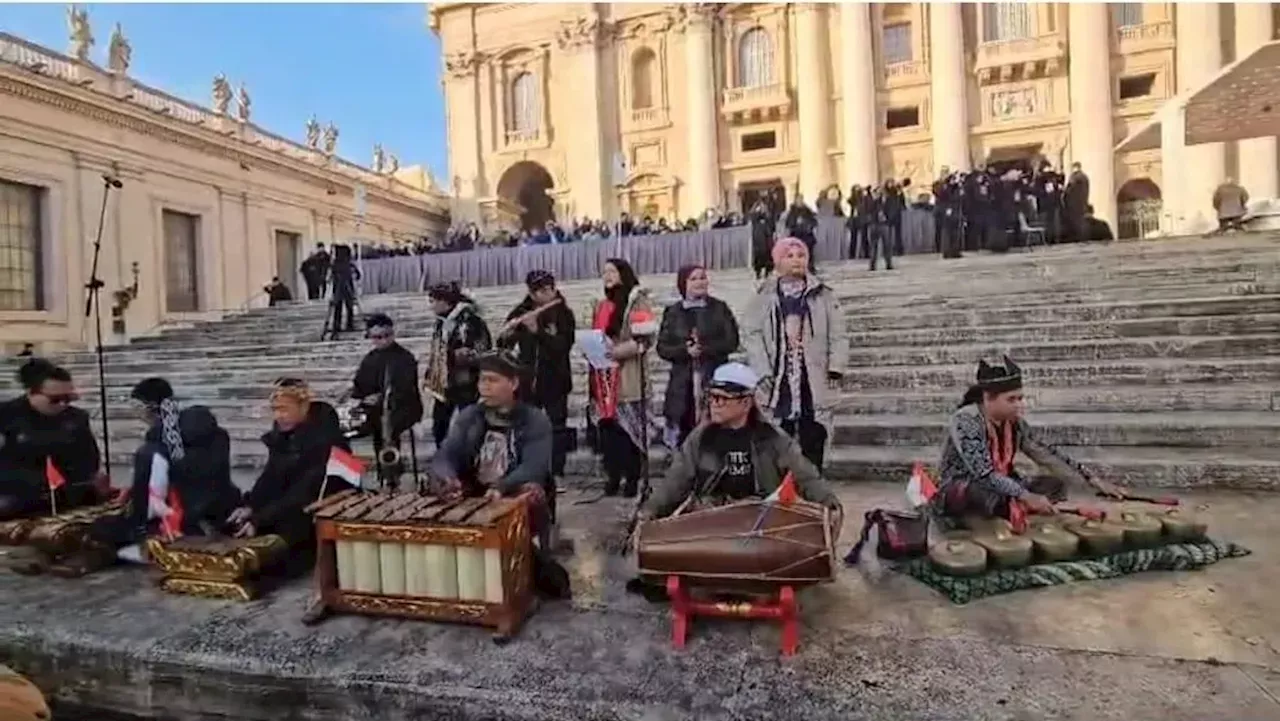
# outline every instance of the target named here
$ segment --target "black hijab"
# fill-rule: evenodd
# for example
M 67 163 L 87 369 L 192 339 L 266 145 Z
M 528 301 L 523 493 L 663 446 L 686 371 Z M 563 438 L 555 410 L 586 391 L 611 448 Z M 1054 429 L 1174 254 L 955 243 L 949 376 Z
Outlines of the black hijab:
M 632 290 L 639 286 L 639 281 L 632 267 L 626 260 L 619 258 L 609 258 L 605 262 L 614 266 L 618 272 L 620 281 L 618 285 L 605 289 L 605 297 L 613 303 L 614 308 L 604 331 L 606 336 L 613 338 L 618 338 L 625 321 L 628 302 Z

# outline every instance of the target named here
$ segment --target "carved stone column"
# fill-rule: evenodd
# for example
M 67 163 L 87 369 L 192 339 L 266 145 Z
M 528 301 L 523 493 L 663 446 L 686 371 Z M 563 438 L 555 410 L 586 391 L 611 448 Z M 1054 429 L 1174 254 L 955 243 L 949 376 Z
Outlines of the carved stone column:
M 869 185 L 878 183 L 877 113 L 876 109 L 875 70 L 870 13 L 870 4 L 848 3 L 840 6 L 840 27 L 843 115 L 842 121 L 844 153 L 842 188 L 846 191 L 852 184 Z
M 1070 3 L 1068 11 L 1070 118 L 1072 161 L 1080 163 L 1090 182 L 1090 203 L 1094 206 L 1096 216 L 1106 221 L 1113 228 L 1117 227 L 1112 96 L 1111 92 L 1110 49 L 1112 30 L 1108 4 L 1102 3 Z
M 600 55 L 601 47 L 606 37 L 606 28 L 596 15 L 563 22 L 557 34 L 557 43 L 569 66 L 570 87 L 574 97 L 574 135 L 566 145 L 569 182 L 575 204 L 574 215 L 598 219 L 609 218 L 611 208 L 611 151 L 604 133 L 604 102 L 611 102 L 600 82 L 602 74 Z
M 715 96 L 713 40 L 714 13 L 712 9 L 699 4 L 680 6 L 685 37 L 685 68 L 687 80 L 686 118 L 688 145 L 687 169 L 688 189 L 684 196 L 687 205 L 679 208 L 680 217 L 700 216 L 708 207 L 718 206 L 721 202 L 717 107 Z
M 1280 179 L 1277 168 L 1277 140 L 1274 136 L 1239 141 L 1239 154 L 1240 182 L 1253 199 L 1272 199 L 1280 197 Z M 1235 7 L 1235 45 L 1237 58 L 1244 57 L 1273 38 L 1273 20 L 1271 3 L 1250 3 L 1236 2 Z
M 1221 29 L 1219 7 L 1216 3 L 1177 3 L 1174 9 L 1176 15 L 1175 30 L 1177 42 L 1176 55 L 1177 86 L 1179 93 L 1199 87 L 1222 68 Z M 1216 214 L 1212 206 L 1212 194 L 1225 178 L 1225 146 L 1221 143 L 1187 146 L 1182 154 L 1185 169 L 1189 171 L 1172 174 L 1173 178 L 1182 182 L 1183 188 L 1179 196 L 1184 207 L 1180 209 L 1188 221 L 1187 228 L 1193 232 L 1216 224 Z
M 451 54 L 445 57 L 447 76 L 445 83 L 450 156 L 449 160 L 450 186 L 454 191 L 452 214 L 456 220 L 479 222 L 478 195 L 483 186 L 481 157 L 482 153 L 480 132 L 481 122 L 481 107 L 477 71 L 482 59 L 478 53 L 468 50 Z
M 954 171 L 970 169 L 969 124 L 967 97 L 968 75 L 960 4 L 928 4 L 929 19 L 931 102 L 930 119 L 933 142 L 934 173 L 940 172 L 944 165 Z
M 797 35 L 797 85 L 799 125 L 800 165 L 800 191 L 811 204 L 815 201 L 819 192 L 831 184 L 832 174 L 827 152 L 830 145 L 831 96 L 829 70 L 829 57 L 824 36 L 827 32 L 828 6 L 815 3 L 798 3 L 796 7 Z

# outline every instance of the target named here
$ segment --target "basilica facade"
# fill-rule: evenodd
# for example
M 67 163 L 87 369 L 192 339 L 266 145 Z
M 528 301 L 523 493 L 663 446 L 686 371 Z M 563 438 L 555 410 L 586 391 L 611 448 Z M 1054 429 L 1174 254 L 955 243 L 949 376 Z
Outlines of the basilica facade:
M 1123 235 L 1145 234 L 1159 224 L 1161 189 L 1176 181 L 1196 213 L 1207 214 L 1213 188 L 1226 177 L 1238 178 L 1255 197 L 1277 196 L 1277 151 L 1274 137 L 1194 148 L 1196 174 L 1161 167 L 1158 150 L 1118 154 L 1112 148 L 1171 98 L 1212 78 L 1226 64 L 1273 38 L 1276 26 L 1272 3 L 900 3 L 490 4 L 450 2 L 430 6 L 430 25 L 442 41 L 454 214 L 487 223 L 535 225 L 553 217 L 613 218 L 619 213 L 688 218 L 710 207 L 744 210 L 758 193 L 772 189 L 813 200 L 824 188 L 908 178 L 922 192 L 941 171 L 989 165 L 1026 166 L 1043 158 L 1061 170 L 1079 161 L 1091 180 L 1091 203 Z
M 442 237 L 448 222 L 448 202 L 421 168 L 392 168 L 380 151 L 372 169 L 342 159 L 338 152 L 339 130 L 331 124 L 308 123 L 305 143 L 292 142 L 254 124 L 250 91 L 220 76 L 212 79 L 209 106 L 189 102 L 137 82 L 128 75 L 133 51 L 120 27 L 96 54 L 87 12 L 72 8 L 69 17 L 70 48 L 66 54 L 0 33 L 0 351 L 13 351 L 30 342 L 38 352 L 93 344 L 93 319 L 85 319 L 84 304 L 100 220 L 102 229 L 98 277 L 105 283 L 100 295 L 105 338 L 110 344 L 146 334 L 168 325 L 214 319 L 266 303 L 263 287 L 276 275 L 299 296 L 298 265 L 317 243 L 395 244 Z

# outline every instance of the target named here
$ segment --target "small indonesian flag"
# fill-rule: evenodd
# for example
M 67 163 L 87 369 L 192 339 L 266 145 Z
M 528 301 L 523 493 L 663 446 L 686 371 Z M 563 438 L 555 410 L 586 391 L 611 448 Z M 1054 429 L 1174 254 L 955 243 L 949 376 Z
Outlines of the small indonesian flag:
M 914 464 L 911 476 L 906 490 L 906 494 L 909 505 L 913 508 L 918 508 L 927 504 L 937 492 L 936 484 L 922 463 L 918 462 Z
M 365 470 L 364 465 L 360 460 L 350 453 L 336 446 L 331 449 L 326 468 L 326 476 L 336 476 L 346 481 L 357 488 L 361 486 L 361 478 Z
M 639 308 L 632 311 L 629 318 L 630 329 L 633 336 L 648 336 L 656 334 L 659 330 L 659 326 L 656 315 L 647 308 Z
M 46 479 L 50 490 L 55 490 L 62 487 L 66 484 L 66 480 L 64 476 L 54 464 L 52 458 L 46 458 Z
M 796 502 L 799 498 L 796 484 L 793 473 L 788 471 L 781 484 L 766 500 L 774 502 L 782 505 L 790 505 Z

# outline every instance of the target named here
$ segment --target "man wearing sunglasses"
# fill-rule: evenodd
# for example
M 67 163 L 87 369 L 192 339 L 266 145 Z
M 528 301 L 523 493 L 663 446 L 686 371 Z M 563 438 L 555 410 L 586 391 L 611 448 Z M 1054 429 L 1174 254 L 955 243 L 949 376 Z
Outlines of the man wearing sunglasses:
M 716 369 L 709 385 L 709 421 L 693 430 L 674 456 L 663 481 L 657 485 L 641 513 L 640 521 L 669 516 L 691 495 L 695 502 L 713 505 L 750 498 L 765 498 L 777 490 L 788 473 L 793 475 L 800 495 L 806 500 L 826 505 L 838 511 L 841 504 L 814 467 L 802 454 L 796 441 L 768 422 L 756 407 L 755 396 L 759 378 L 747 365 L 728 362 Z
M 396 341 L 393 321 L 388 315 L 378 313 L 367 317 L 367 335 L 373 347 L 362 360 L 354 378 L 350 396 L 364 407 L 366 422 L 357 437 L 372 436 L 375 448 L 380 449 L 386 446 L 400 448 L 400 437 L 422 419 L 424 409 L 418 386 L 418 366 L 415 356 Z M 390 408 L 389 426 L 392 437 L 383 439 L 383 422 L 382 415 L 384 406 Z

